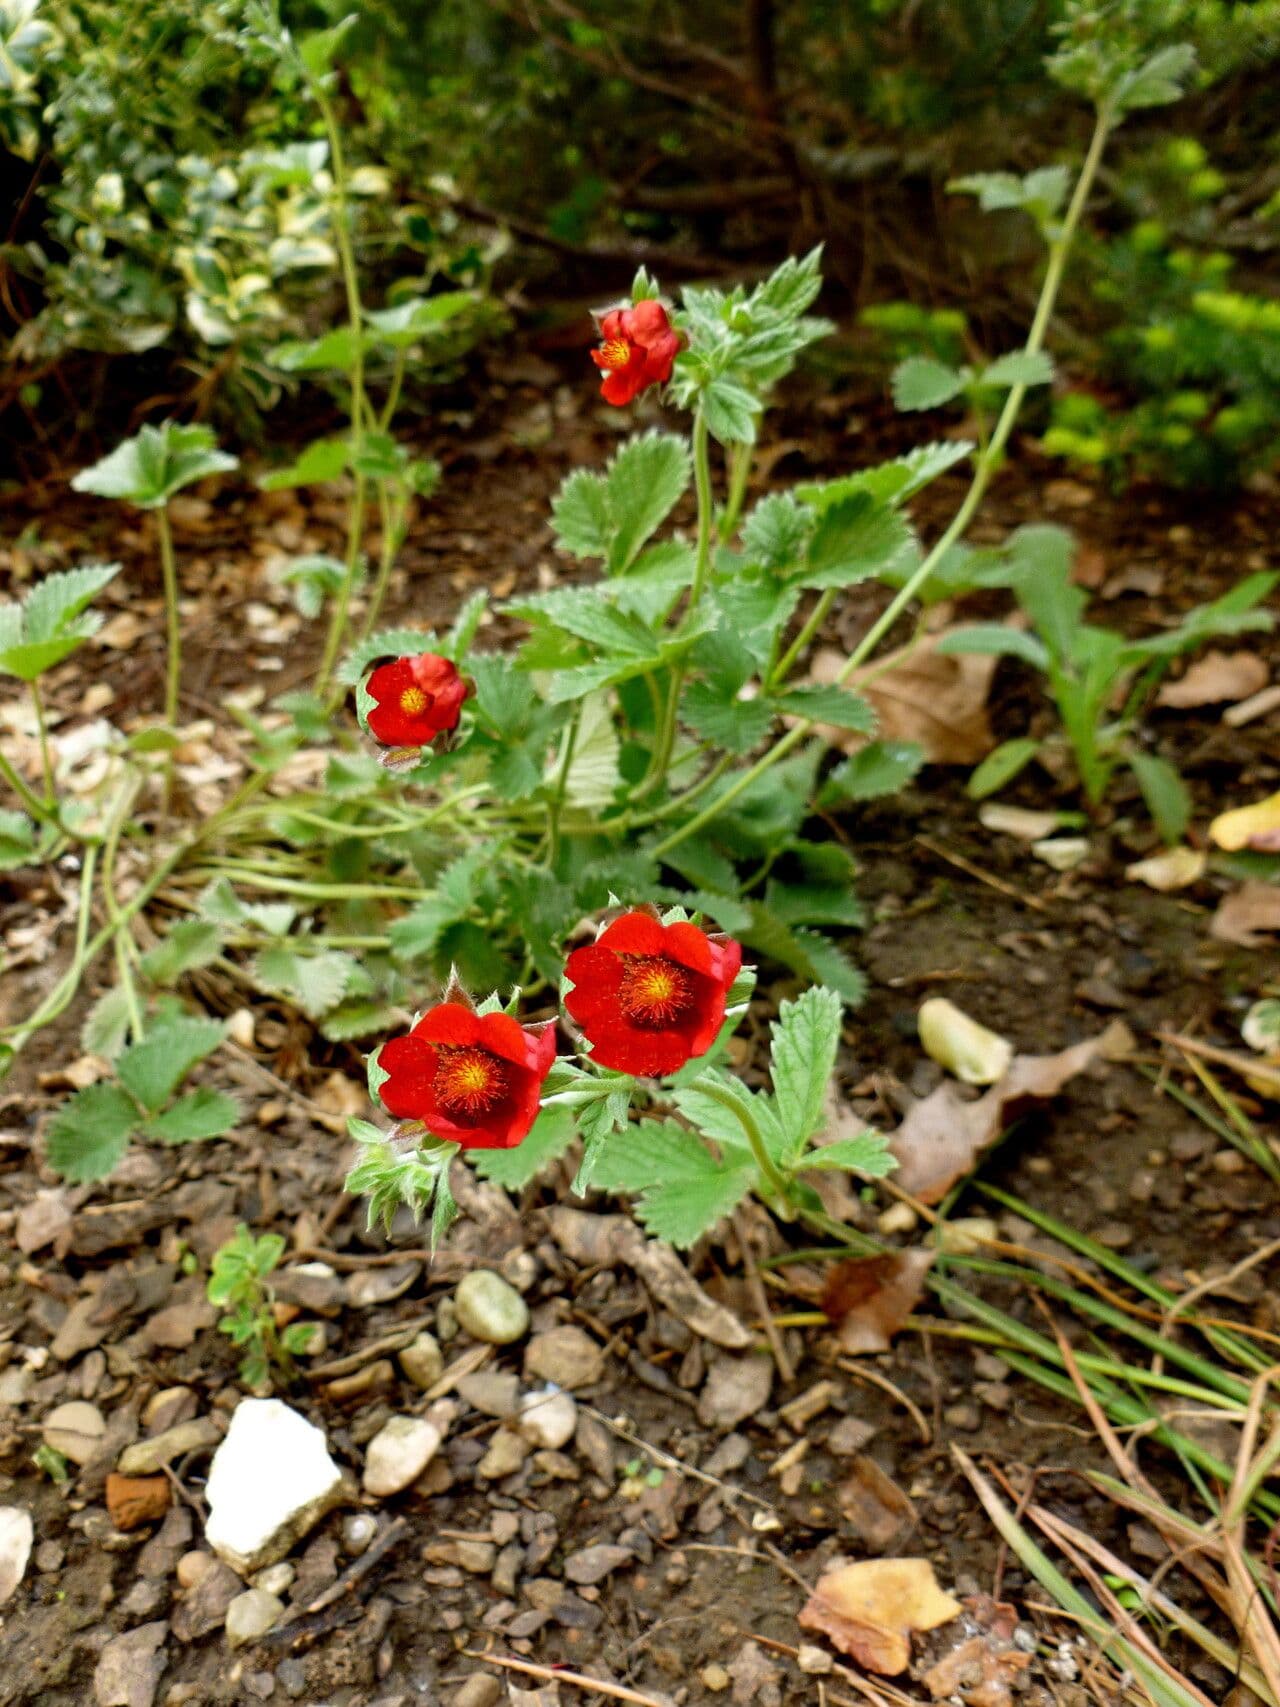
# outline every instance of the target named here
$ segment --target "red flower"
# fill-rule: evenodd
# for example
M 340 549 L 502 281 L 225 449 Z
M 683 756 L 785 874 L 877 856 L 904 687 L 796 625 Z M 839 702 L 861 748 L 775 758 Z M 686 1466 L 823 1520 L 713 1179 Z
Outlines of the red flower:
M 646 299 L 634 305 L 611 309 L 601 316 L 599 326 L 601 346 L 591 352 L 592 361 L 605 373 L 601 394 L 608 403 L 619 406 L 626 405 L 652 384 L 665 384 L 670 378 L 674 361 L 682 342 L 680 335 L 672 328 L 665 307 L 657 299 Z
M 505 1149 L 515 1147 L 526 1137 L 538 1114 L 542 1084 L 556 1059 L 555 1025 L 524 1027 L 503 1012 L 479 1015 L 460 1002 L 446 1001 L 427 1012 L 408 1034 L 389 1040 L 379 1051 L 377 1063 L 387 1076 L 377 1091 L 387 1110 L 399 1119 L 420 1120 L 435 1137 L 457 1143 L 465 1149 Z
M 669 1075 L 711 1047 L 724 1020 L 727 994 L 742 964 L 740 944 L 705 932 L 690 923 L 663 924 L 647 911 L 631 911 L 608 926 L 593 945 L 577 949 L 569 956 L 565 973 L 574 986 L 564 1004 L 592 1045 L 592 1060 L 602 1067 L 644 1076 Z
M 375 667 L 365 683 L 365 690 L 375 702 L 366 719 L 370 733 L 381 746 L 422 749 L 440 734 L 457 728 L 462 705 L 470 690 L 450 660 L 429 652 Z

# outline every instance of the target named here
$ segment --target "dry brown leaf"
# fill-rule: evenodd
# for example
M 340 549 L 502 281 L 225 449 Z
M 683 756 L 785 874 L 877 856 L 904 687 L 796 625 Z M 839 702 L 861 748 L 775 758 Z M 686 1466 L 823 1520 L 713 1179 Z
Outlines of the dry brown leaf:
M 1264 946 L 1267 935 L 1280 931 L 1280 886 L 1251 879 L 1226 896 L 1219 905 L 1210 926 L 1211 935 L 1217 940 L 1248 947 Z
M 964 1100 L 955 1086 L 947 1082 L 913 1106 L 890 1139 L 890 1149 L 899 1162 L 894 1183 L 926 1204 L 938 1203 L 954 1183 L 972 1170 L 979 1156 L 1028 1105 L 1054 1097 L 1068 1081 L 1096 1059 L 1116 1059 L 1125 1053 L 1122 1021 L 1097 1036 L 1049 1056 L 1017 1055 L 1006 1075 L 978 1100 Z M 1280 903 L 1279 889 L 1273 891 Z
M 849 680 L 848 685 L 869 700 L 878 715 L 878 738 L 920 743 L 927 762 L 943 764 L 976 764 L 995 747 L 995 738 L 985 708 L 997 660 L 982 654 L 939 654 L 938 644 L 950 630 L 943 630 L 881 659 Z M 810 679 L 823 685 L 836 681 L 848 660 L 835 650 L 822 649 L 814 656 Z M 823 729 L 826 738 L 846 752 L 855 751 L 866 739 L 845 730 Z
M 837 1496 L 841 1512 L 870 1552 L 887 1553 L 900 1542 L 906 1530 L 915 1527 L 917 1520 L 915 1508 L 910 1498 L 873 1458 L 861 1453 L 854 1459 L 851 1474 L 838 1488 Z
M 1209 705 L 1240 701 L 1258 692 L 1268 684 L 1269 673 L 1266 663 L 1255 653 L 1244 651 L 1228 653 L 1212 648 L 1189 667 L 1180 679 L 1164 684 L 1157 695 L 1156 705 L 1174 709 L 1194 709 Z
M 821 1308 L 832 1322 L 838 1324 L 838 1341 L 842 1350 L 851 1356 L 884 1352 L 919 1301 L 934 1252 L 914 1249 L 839 1262 L 827 1273 L 821 1297 Z
M 823 1574 L 799 1616 L 800 1627 L 823 1632 L 836 1647 L 870 1671 L 887 1676 L 899 1675 L 910 1665 L 910 1635 L 943 1626 L 962 1612 L 962 1605 L 938 1586 L 931 1563 L 925 1559 L 864 1560 L 834 1567 Z

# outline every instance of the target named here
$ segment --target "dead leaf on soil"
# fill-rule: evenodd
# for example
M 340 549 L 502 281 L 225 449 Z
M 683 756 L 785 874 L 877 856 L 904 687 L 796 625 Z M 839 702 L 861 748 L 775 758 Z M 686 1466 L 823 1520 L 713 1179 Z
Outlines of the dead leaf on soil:
M 1207 856 L 1204 851 L 1180 845 L 1126 867 L 1126 876 L 1132 881 L 1138 881 L 1159 892 L 1168 893 L 1190 886 L 1203 876 L 1207 863 Z
M 1209 825 L 1209 836 L 1216 846 L 1228 852 L 1251 851 L 1280 852 L 1280 792 L 1250 806 L 1232 810 L 1220 815 Z
M 1255 653 L 1244 651 L 1228 653 L 1212 648 L 1188 668 L 1181 678 L 1162 686 L 1155 700 L 1158 706 L 1175 709 L 1193 709 L 1226 702 L 1237 702 L 1255 694 L 1268 684 L 1269 673 L 1266 663 Z
M 868 1670 L 884 1676 L 899 1675 L 911 1662 L 910 1635 L 943 1626 L 962 1612 L 962 1605 L 938 1586 L 931 1563 L 925 1559 L 865 1560 L 832 1568 L 823 1575 L 797 1619 L 802 1628 L 823 1632 L 836 1647 Z
M 1223 898 L 1211 922 L 1210 933 L 1217 940 L 1248 947 L 1263 947 L 1268 934 L 1280 932 L 1280 886 L 1251 879 Z
M 854 1459 L 850 1476 L 838 1487 L 837 1496 L 842 1514 L 870 1552 L 887 1553 L 900 1543 L 906 1531 L 916 1526 L 917 1516 L 912 1500 L 873 1458 L 861 1453 Z
M 925 1277 L 933 1261 L 933 1251 L 914 1249 L 863 1258 L 848 1259 L 835 1265 L 826 1276 L 820 1302 L 822 1310 L 838 1328 L 837 1338 L 842 1351 L 852 1356 L 884 1352 L 922 1297 Z
M 950 630 L 943 630 L 884 658 L 850 678 L 847 685 L 869 700 L 878 715 L 877 738 L 920 743 L 928 763 L 976 764 L 995 747 L 995 738 L 985 708 L 997 660 L 984 654 L 940 654 L 936 647 Z M 823 685 L 836 681 L 848 660 L 835 650 L 822 649 L 814 656 L 810 679 Z M 822 733 L 834 746 L 853 753 L 866 739 L 848 731 L 824 728 Z
M 1048 1056 L 1017 1055 L 1007 1074 L 980 1099 L 966 1102 L 953 1084 L 946 1083 L 913 1106 L 890 1139 L 890 1150 L 899 1162 L 894 1183 L 928 1205 L 940 1201 L 953 1184 L 973 1169 L 980 1154 L 1030 1105 L 1054 1097 L 1069 1080 L 1094 1061 L 1122 1059 L 1132 1046 L 1132 1035 L 1120 1020 L 1095 1037 Z M 1273 891 L 1280 905 L 1280 888 Z

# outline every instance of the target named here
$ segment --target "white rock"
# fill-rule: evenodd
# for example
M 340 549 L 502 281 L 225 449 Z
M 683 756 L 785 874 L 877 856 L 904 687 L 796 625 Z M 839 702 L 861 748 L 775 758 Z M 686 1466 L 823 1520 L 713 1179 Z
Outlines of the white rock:
M 278 1399 L 245 1399 L 237 1407 L 227 1434 L 214 1456 L 205 1490 L 210 1510 L 204 1533 L 210 1546 L 230 1567 L 247 1576 L 283 1558 L 293 1544 L 341 1500 L 344 1485 L 341 1471 L 329 1454 L 324 1433 Z
M 579 1409 L 572 1395 L 550 1385 L 544 1390 L 526 1393 L 521 1399 L 518 1431 L 538 1448 L 556 1450 L 563 1448 L 575 1434 Z
M 256 1574 L 251 1586 L 282 1597 L 293 1584 L 296 1576 L 296 1570 L 293 1564 L 287 1561 L 280 1561 Z
M 388 1497 L 407 1487 L 422 1473 L 441 1445 L 441 1435 L 432 1423 L 421 1417 L 392 1416 L 370 1443 L 367 1450 L 363 1482 L 364 1492 L 375 1497 Z
M 252 1588 L 232 1599 L 226 1615 L 225 1628 L 228 1645 L 234 1649 L 257 1640 L 270 1630 L 284 1610 L 284 1604 L 278 1596 L 260 1588 Z
M 22 1507 L 0 1506 L 0 1605 L 10 1598 L 25 1574 L 33 1543 L 33 1522 L 29 1513 Z
M 43 1419 L 42 1432 L 44 1443 L 77 1465 L 87 1464 L 97 1451 L 106 1429 L 105 1419 L 98 1407 L 83 1401 L 69 1401 L 56 1407 Z

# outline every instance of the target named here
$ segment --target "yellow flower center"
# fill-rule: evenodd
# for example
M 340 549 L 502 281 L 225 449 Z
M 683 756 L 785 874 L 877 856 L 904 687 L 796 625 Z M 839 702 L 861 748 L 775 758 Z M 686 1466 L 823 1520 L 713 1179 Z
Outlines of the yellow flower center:
M 455 1116 L 479 1116 L 492 1110 L 507 1092 L 509 1081 L 506 1064 L 482 1047 L 437 1046 L 438 1062 L 434 1083 L 436 1098 L 446 1112 Z
M 428 697 L 422 689 L 416 686 L 411 686 L 402 691 L 399 702 L 400 708 L 407 715 L 419 715 L 427 709 Z
M 625 367 L 630 358 L 631 347 L 624 339 L 614 338 L 604 342 L 601 352 L 605 367 L 612 371 Z
M 625 965 L 618 1000 L 624 1014 L 637 1026 L 659 1028 L 684 1015 L 692 1004 L 694 995 L 692 981 L 686 969 L 668 957 L 623 955 Z

